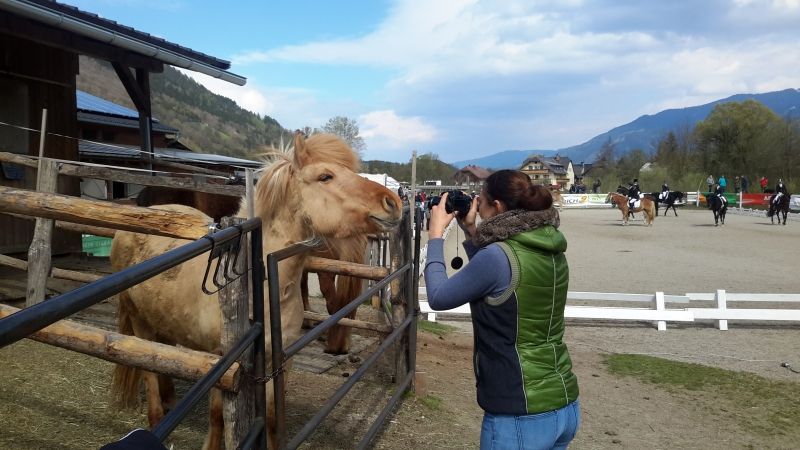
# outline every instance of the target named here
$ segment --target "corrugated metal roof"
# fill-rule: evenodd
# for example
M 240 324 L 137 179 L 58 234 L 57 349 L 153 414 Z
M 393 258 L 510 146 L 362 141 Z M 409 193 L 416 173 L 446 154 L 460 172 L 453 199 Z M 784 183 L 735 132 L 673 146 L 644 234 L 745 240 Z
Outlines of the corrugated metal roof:
M 76 100 L 78 112 L 78 121 L 83 122 L 124 127 L 127 128 L 139 128 L 138 120 L 139 116 L 138 112 L 134 110 L 120 105 L 80 90 L 76 90 Z M 158 119 L 152 118 L 154 131 L 172 134 L 178 133 L 179 130 L 160 123 Z
M 112 102 L 80 90 L 76 90 L 77 108 L 80 111 L 94 112 L 125 117 L 133 118 L 138 120 L 139 115 L 137 111 L 114 103 Z
M 188 151 L 170 149 L 168 148 L 154 148 L 157 157 L 161 157 L 165 160 L 177 161 L 185 163 L 198 163 L 214 165 L 226 165 L 259 168 L 265 164 L 261 162 L 253 161 L 221 155 L 196 153 Z M 81 140 L 79 143 L 79 153 L 81 156 L 98 157 L 108 157 L 126 160 L 139 160 L 140 148 L 137 146 L 115 144 L 111 145 Z

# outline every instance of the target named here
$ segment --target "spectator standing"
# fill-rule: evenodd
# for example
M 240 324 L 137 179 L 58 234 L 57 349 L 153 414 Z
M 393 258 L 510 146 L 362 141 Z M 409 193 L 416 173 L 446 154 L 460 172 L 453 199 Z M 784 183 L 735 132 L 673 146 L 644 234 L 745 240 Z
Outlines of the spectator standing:
M 749 181 L 745 175 L 741 175 L 741 188 L 743 193 L 748 193 L 749 183 Z
M 762 176 L 760 180 L 760 184 L 762 191 L 762 193 L 766 192 L 767 184 L 768 186 L 768 179 L 765 177 L 767 176 Z
M 601 184 L 601 182 L 599 178 L 596 178 L 592 186 L 592 191 L 593 193 L 597 193 Z
M 708 186 L 708 192 L 713 192 L 714 187 L 716 183 L 714 177 L 710 173 L 706 180 L 706 182 Z
M 578 384 L 567 347 L 563 340 L 565 328 L 564 312 L 569 280 L 569 267 L 564 253 L 567 248 L 566 239 L 558 229 L 560 221 L 546 187 L 533 185 L 525 173 L 512 170 L 501 170 L 490 175 L 466 216 L 456 218 L 467 239 L 463 245 L 471 261 L 451 278 L 447 277 L 443 251 L 443 231 L 454 216 L 445 212 L 446 195 L 432 210 L 425 275 L 429 305 L 435 310 L 446 310 L 470 303 L 474 338 L 474 373 L 476 380 L 478 405 L 484 410 L 479 449 L 565 449 L 577 432 L 580 412 Z M 476 227 L 476 217 L 479 213 L 482 223 Z
M 737 195 L 741 190 L 741 181 L 740 176 L 735 176 L 734 181 L 734 190 Z
M 718 180 L 718 184 L 724 194 L 725 190 L 726 192 L 727 185 L 727 181 L 724 174 L 720 176 Z

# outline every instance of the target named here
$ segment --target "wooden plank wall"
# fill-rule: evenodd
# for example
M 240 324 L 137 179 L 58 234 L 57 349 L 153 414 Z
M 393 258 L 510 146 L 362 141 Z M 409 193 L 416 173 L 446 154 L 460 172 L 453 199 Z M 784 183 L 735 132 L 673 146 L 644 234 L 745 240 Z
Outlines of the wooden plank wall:
M 0 33 L 0 45 L 1 77 L 27 84 L 28 98 L 27 127 L 37 129 L 41 126 L 42 108 L 48 108 L 47 128 L 49 132 L 77 137 L 77 117 L 75 87 L 75 79 L 78 69 L 78 58 L 77 54 L 49 47 L 33 42 Z M 27 253 L 33 234 L 34 221 L 14 219 L 0 214 L 0 253 Z M 77 141 L 48 135 L 45 147 L 45 156 L 61 159 L 78 160 L 78 150 Z M 81 251 L 80 234 L 57 231 L 53 237 L 53 254 Z M 36 189 L 36 175 L 34 170 L 25 169 L 25 180 L 10 181 L 0 174 L 0 184 L 28 189 Z M 69 177 L 60 177 L 57 192 L 69 195 L 80 195 L 79 180 Z M 28 155 L 39 155 L 39 132 L 29 132 Z

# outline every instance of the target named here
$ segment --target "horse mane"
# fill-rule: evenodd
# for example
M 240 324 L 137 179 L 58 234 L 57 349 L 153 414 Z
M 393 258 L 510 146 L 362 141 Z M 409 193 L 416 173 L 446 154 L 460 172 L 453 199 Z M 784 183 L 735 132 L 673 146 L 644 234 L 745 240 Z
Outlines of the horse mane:
M 280 210 L 280 206 L 286 202 L 291 181 L 300 167 L 296 166 L 294 155 L 294 146 L 290 144 L 286 145 L 281 141 L 279 148 L 274 147 L 262 156 L 267 162 L 265 166 L 258 170 L 259 180 L 256 186 L 255 195 L 256 214 L 264 219 L 274 219 L 274 212 Z M 359 169 L 359 158 L 348 145 L 338 136 L 330 134 L 315 134 L 305 140 L 304 148 L 307 154 L 312 157 L 313 162 L 326 162 L 341 165 L 356 173 Z

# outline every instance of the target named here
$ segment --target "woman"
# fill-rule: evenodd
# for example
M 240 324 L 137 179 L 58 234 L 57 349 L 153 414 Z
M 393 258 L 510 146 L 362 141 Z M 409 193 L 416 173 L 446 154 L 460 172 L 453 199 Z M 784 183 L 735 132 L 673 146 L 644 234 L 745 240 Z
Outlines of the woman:
M 569 271 L 564 252 L 567 246 L 564 236 L 558 231 L 559 215 L 552 205 L 552 197 L 546 188 L 533 185 L 524 173 L 512 170 L 501 170 L 490 175 L 465 217 L 456 218 L 467 236 L 464 246 L 470 262 L 451 278 L 447 278 L 443 254 L 443 232 L 454 216 L 445 212 L 446 196 L 432 209 L 425 276 L 429 304 L 435 310 L 446 310 L 470 302 L 475 340 L 474 359 L 478 402 L 484 412 L 480 449 L 564 449 L 574 437 L 579 424 L 578 386 L 568 351 L 562 340 L 564 331 L 564 311 L 569 278 Z M 476 215 L 481 217 L 482 223 L 476 227 Z

